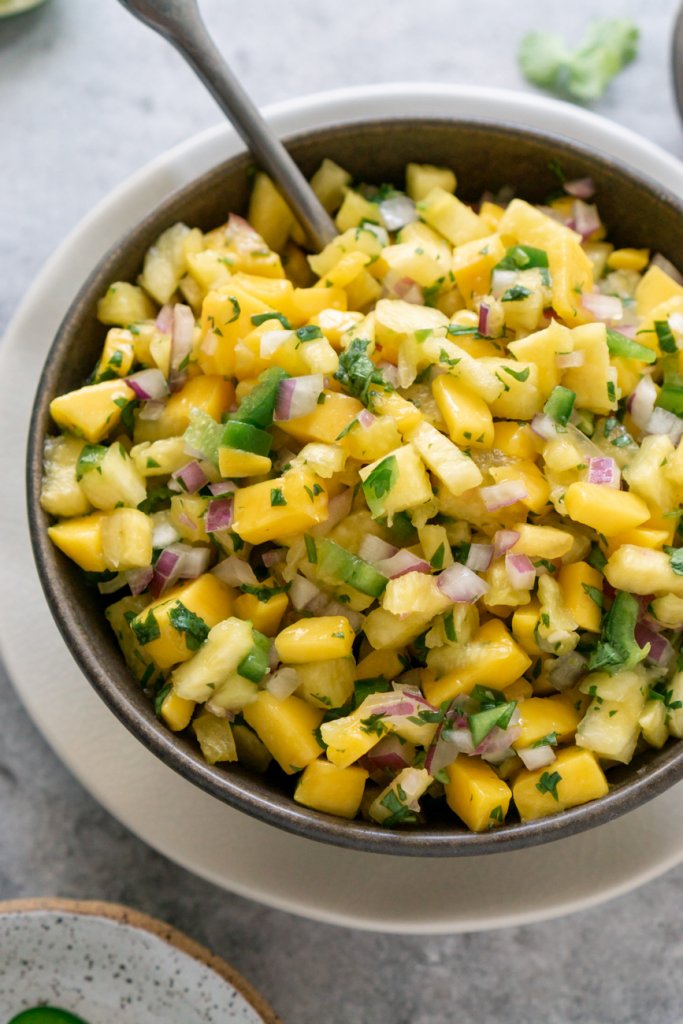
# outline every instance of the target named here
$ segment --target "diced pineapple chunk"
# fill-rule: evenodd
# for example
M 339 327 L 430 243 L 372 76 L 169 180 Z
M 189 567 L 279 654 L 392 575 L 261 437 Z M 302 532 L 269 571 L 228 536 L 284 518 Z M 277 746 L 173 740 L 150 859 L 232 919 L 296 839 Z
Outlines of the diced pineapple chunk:
M 459 757 L 456 761 L 447 767 L 448 781 L 445 785 L 446 798 L 449 806 L 473 832 L 481 832 L 503 823 L 507 814 L 512 793 L 507 783 L 500 778 L 489 764 L 476 757 Z
M 363 491 L 374 518 L 384 516 L 391 517 L 400 511 L 418 506 L 430 500 L 433 495 L 428 475 L 417 451 L 410 443 L 397 449 L 383 458 L 359 470 L 359 475 L 363 483 Z
M 516 554 L 524 554 L 532 558 L 556 559 L 561 558 L 569 552 L 573 544 L 573 536 L 567 532 L 550 526 L 541 526 L 525 523 L 515 523 L 511 528 L 519 534 L 519 538 L 511 549 Z
M 651 265 L 641 279 L 635 291 L 636 307 L 638 316 L 643 319 L 647 318 L 655 308 L 669 299 L 676 297 L 683 297 L 683 287 L 657 265 Z
M 433 576 L 419 572 L 409 572 L 389 581 L 382 597 L 382 607 L 387 611 L 402 618 L 416 611 L 427 620 L 452 607 L 452 601 L 439 590 Z
M 482 448 L 487 449 L 492 447 L 494 439 L 494 429 L 492 413 L 487 403 L 459 380 L 450 374 L 444 374 L 435 378 L 432 385 L 433 396 L 446 423 L 451 440 L 462 447 Z
M 254 700 L 244 708 L 243 714 L 246 721 L 255 731 L 260 739 L 286 774 L 293 774 L 300 771 L 320 756 L 321 748 L 314 734 L 321 722 L 324 713 L 294 695 L 279 701 L 266 691 L 260 691 Z
M 193 729 L 205 760 L 210 764 L 238 761 L 237 750 L 231 724 L 227 717 L 219 717 L 204 710 L 193 722 Z
M 145 652 L 144 647 L 139 644 L 136 637 L 129 624 L 129 619 L 143 610 L 150 603 L 149 595 L 126 596 L 110 605 L 105 609 L 105 616 L 113 629 L 127 665 L 134 677 L 145 691 L 149 693 L 153 692 L 156 684 L 163 681 L 163 676 L 157 672 L 155 665 Z
M 320 727 L 321 736 L 327 747 L 326 754 L 329 761 L 341 768 L 347 767 L 364 755 L 389 731 L 387 726 L 380 718 L 368 716 L 368 711 L 362 705 L 349 715 L 323 723 Z
M 673 572 L 669 556 L 664 552 L 625 543 L 611 555 L 604 570 L 605 577 L 616 590 L 625 590 L 635 594 L 672 594 L 678 597 L 683 597 L 683 577 Z
M 593 323 L 575 327 L 572 332 L 573 351 L 584 353 L 584 365 L 565 369 L 562 375 L 562 384 L 576 393 L 576 404 L 579 408 L 588 409 L 598 413 L 607 413 L 616 407 L 612 382 L 610 374 L 610 360 L 605 323 Z
M 428 468 L 441 480 L 451 493 L 457 496 L 479 485 L 483 478 L 481 472 L 474 461 L 462 453 L 459 448 L 434 427 L 424 421 L 404 436 L 413 445 Z
M 323 709 L 343 707 L 351 698 L 354 692 L 355 664 L 352 657 L 307 662 L 296 665 L 299 682 L 296 693 L 315 707 L 322 707 Z
M 51 515 L 58 517 L 83 516 L 91 510 L 91 506 L 76 478 L 76 466 L 84 445 L 83 440 L 72 435 L 45 438 L 43 454 L 43 475 L 41 485 L 40 504 L 44 511 Z
M 619 490 L 603 485 L 581 481 L 570 484 L 565 493 L 565 506 L 568 514 L 574 521 L 589 526 L 608 537 L 641 525 L 650 518 L 650 511 L 644 501 L 634 493 Z
M 646 701 L 638 720 L 642 733 L 643 739 L 651 746 L 661 748 L 666 742 L 669 736 L 669 731 L 667 727 L 667 710 L 663 701 L 654 699 Z
M 560 382 L 562 373 L 556 361 L 558 355 L 573 352 L 574 341 L 572 332 L 557 321 L 553 319 L 549 326 L 524 338 L 511 342 L 508 347 L 518 361 L 526 363 L 534 363 L 538 370 L 538 385 L 541 397 L 544 401 Z M 514 379 L 506 381 L 512 391 L 516 391 Z M 506 377 L 503 372 L 500 377 Z M 523 384 L 528 385 L 528 380 Z
M 152 561 L 152 521 L 145 513 L 133 508 L 121 508 L 113 510 L 102 520 L 101 531 L 102 554 L 107 568 L 114 571 L 123 571 L 150 566 Z
M 239 663 L 249 652 L 253 645 L 253 636 L 251 624 L 235 618 L 226 618 L 220 621 L 209 631 L 207 639 L 194 656 L 175 669 L 172 676 L 173 689 L 178 696 L 185 699 L 203 702 L 215 696 L 229 677 L 235 672 Z
M 111 328 L 107 334 L 101 355 L 96 368 L 94 378 L 96 382 L 116 377 L 119 378 L 126 377 L 131 370 L 135 359 L 134 335 L 129 329 Z
M 415 639 L 424 629 L 429 620 L 421 612 L 414 612 L 402 618 L 395 615 L 380 606 L 372 610 L 365 618 L 364 631 L 370 645 L 377 650 L 400 648 Z
M 502 689 L 519 679 L 531 665 L 531 660 L 522 648 L 515 641 L 501 621 L 497 619 L 491 619 L 478 630 L 471 642 L 447 648 L 451 663 L 447 671 L 437 679 L 426 679 L 423 685 L 425 695 L 432 705 L 439 706 L 444 701 L 449 701 L 461 693 L 469 693 L 477 683 Z M 429 667 L 435 662 L 428 656 L 427 662 Z
M 183 437 L 171 437 L 152 442 L 142 442 L 131 449 L 130 455 L 139 473 L 143 477 L 164 476 L 169 475 L 186 465 L 188 461 L 188 456 Z
M 514 800 L 522 820 L 531 820 L 561 811 L 591 801 L 607 794 L 609 787 L 604 774 L 593 752 L 573 747 L 558 752 L 556 759 L 549 767 L 531 771 L 523 769 L 515 779 L 512 790 Z
M 284 247 L 294 222 L 293 214 L 271 179 L 265 173 L 258 173 L 254 179 L 247 218 L 248 222 L 258 234 L 262 236 L 270 249 L 280 252 Z
M 439 188 L 448 193 L 454 193 L 456 188 L 456 177 L 452 169 L 426 164 L 408 163 L 406 167 L 406 190 L 409 196 L 416 202 L 420 201 L 434 188 Z
M 400 771 L 392 781 L 370 805 L 368 811 L 370 818 L 386 827 L 415 822 L 419 808 L 419 799 L 426 792 L 432 781 L 431 775 L 423 768 L 406 767 Z
M 418 202 L 418 210 L 421 218 L 442 235 L 455 247 L 475 239 L 484 238 L 489 232 L 487 226 L 471 208 L 441 187 L 435 186 Z
M 156 307 L 140 287 L 126 282 L 114 282 L 108 289 L 104 296 L 98 301 L 97 316 L 101 323 L 118 326 L 126 327 L 139 321 L 154 319 L 156 315 Z
M 294 794 L 294 800 L 302 805 L 350 819 L 354 818 L 358 812 L 363 795 L 368 774 L 366 770 L 356 765 L 341 768 L 323 759 L 318 759 L 308 764 L 301 776 Z
M 284 663 L 295 664 L 317 661 L 323 661 L 348 657 L 351 653 L 354 635 L 346 616 L 319 616 L 300 620 L 288 626 L 278 634 L 275 640 L 275 647 L 280 658 Z
M 111 445 L 102 453 L 102 457 L 87 466 L 87 471 L 82 471 L 80 485 L 86 497 L 95 508 L 104 509 L 113 509 L 122 505 L 135 509 L 146 497 L 146 489 L 145 482 L 135 463 L 121 443 Z

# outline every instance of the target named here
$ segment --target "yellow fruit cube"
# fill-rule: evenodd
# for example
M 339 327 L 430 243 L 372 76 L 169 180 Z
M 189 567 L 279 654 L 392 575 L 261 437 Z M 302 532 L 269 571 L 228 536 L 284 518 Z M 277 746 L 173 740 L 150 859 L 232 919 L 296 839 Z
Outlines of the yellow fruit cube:
M 241 488 L 234 495 L 234 515 L 232 529 L 247 543 L 256 544 L 275 539 L 280 540 L 303 532 L 326 519 L 328 504 L 327 490 L 316 475 L 304 470 L 294 469 L 277 478 Z
M 532 597 L 528 603 L 519 607 L 514 611 L 511 621 L 511 628 L 513 636 L 527 654 L 536 657 L 541 654 L 541 650 L 536 640 L 536 632 L 540 617 L 540 603 L 536 597 Z
M 169 691 L 161 703 L 159 711 L 160 716 L 166 725 L 173 731 L 178 732 L 184 730 L 189 725 L 197 702 L 180 697 L 171 690 Z
M 408 163 L 406 167 L 406 190 L 409 196 L 416 202 L 422 200 L 433 188 L 437 187 L 448 193 L 454 193 L 457 183 L 455 173 L 450 169 L 427 164 Z
M 437 309 L 413 304 L 403 300 L 393 299 L 381 299 L 376 305 L 374 312 L 375 340 L 383 358 L 396 363 L 401 343 L 407 340 L 415 340 L 415 332 L 431 330 L 448 325 L 448 318 Z
M 367 771 L 354 765 L 342 769 L 323 759 L 318 759 L 307 766 L 302 774 L 294 794 L 294 800 L 302 805 L 350 819 L 355 817 L 359 809 L 368 775 Z
M 126 282 L 116 282 L 111 285 L 105 294 L 98 302 L 97 316 L 101 323 L 125 327 L 138 321 L 154 319 L 156 315 L 156 306 L 139 286 Z
M 172 394 L 167 401 L 161 416 L 158 420 L 137 420 L 135 428 L 135 443 L 179 436 L 186 430 L 190 423 L 190 416 L 193 409 L 199 409 L 216 421 L 220 421 L 222 413 L 229 409 L 235 399 L 235 391 L 232 383 L 220 376 L 202 374 L 191 378 L 177 391 Z
M 547 767 L 531 771 L 525 769 L 520 772 L 513 783 L 512 793 L 515 804 L 523 821 L 531 820 L 561 811 L 591 801 L 607 794 L 609 787 L 604 774 L 594 754 L 575 746 L 558 752 L 556 760 Z
M 612 270 L 629 270 L 639 272 L 643 271 L 649 263 L 650 255 L 650 251 L 646 249 L 623 248 L 614 250 L 607 256 L 607 266 Z
M 130 330 L 118 328 L 111 328 L 107 333 L 103 349 L 95 371 L 95 381 L 115 377 L 121 378 L 128 375 L 133 365 L 135 358 L 134 336 Z
M 97 512 L 87 516 L 68 519 L 49 527 L 47 532 L 52 542 L 65 554 L 85 571 L 100 573 L 107 570 L 107 566 L 102 548 L 102 525 L 107 513 Z
M 669 556 L 664 552 L 625 543 L 611 555 L 604 569 L 604 574 L 609 583 L 617 590 L 625 590 L 635 594 L 671 594 L 683 597 L 683 577 L 673 571 Z
M 235 343 L 252 329 L 252 316 L 264 314 L 271 309 L 268 305 L 232 282 L 208 293 L 203 303 L 201 321 L 201 338 L 197 355 L 198 364 L 204 374 L 231 377 L 235 370 Z
M 600 413 L 606 413 L 617 407 L 616 399 L 611 371 L 609 350 L 607 344 L 606 326 L 602 323 L 593 323 L 575 327 L 572 331 L 573 350 L 584 354 L 583 366 L 566 369 L 562 376 L 562 384 L 576 393 L 576 406 Z
M 408 572 L 389 581 L 382 597 L 382 607 L 392 614 L 404 618 L 416 610 L 426 619 L 430 619 L 452 607 L 452 601 L 439 590 L 435 578 L 425 573 L 417 572 Z
M 457 246 L 453 254 L 452 270 L 458 289 L 467 304 L 471 304 L 473 297 L 487 294 L 490 289 L 491 276 L 494 266 L 504 258 L 506 249 L 499 235 L 493 234 Z
M 673 298 L 683 298 L 683 287 L 657 265 L 652 265 L 642 277 L 636 289 L 635 295 L 636 301 L 636 310 L 639 317 L 643 319 L 647 318 L 657 306 Z
M 561 696 L 549 697 L 531 697 L 521 702 L 519 707 L 521 735 L 512 744 L 515 749 L 522 749 L 532 746 L 540 740 L 554 733 L 561 744 L 573 737 L 581 718 L 581 713 Z
M 128 508 L 113 509 L 102 521 L 101 530 L 102 552 L 107 569 L 118 572 L 150 566 L 152 561 L 152 521 L 149 516 L 136 509 Z
M 84 445 L 83 440 L 72 435 L 62 435 L 45 439 L 43 453 L 43 477 L 41 483 L 40 504 L 44 511 L 51 515 L 58 517 L 84 516 L 92 509 L 76 478 L 76 466 Z
M 183 541 L 209 543 L 209 537 L 205 529 L 205 517 L 210 499 L 197 494 L 180 494 L 172 496 L 169 514 L 169 520 Z
M 299 663 L 296 669 L 299 681 L 296 693 L 315 707 L 326 709 L 344 707 L 351 699 L 354 692 L 355 664 L 352 657 Z
M 449 806 L 473 832 L 481 832 L 503 823 L 507 814 L 512 793 L 507 783 L 500 778 L 489 764 L 476 757 L 460 757 L 447 767 L 448 781 L 445 785 L 446 800 Z
M 218 717 L 208 712 L 203 712 L 193 721 L 193 730 L 199 743 L 204 758 L 210 765 L 222 762 L 233 762 L 238 760 L 235 739 L 230 721 L 225 717 Z
M 494 437 L 492 446 L 512 458 L 520 459 L 524 461 L 533 462 L 538 458 L 539 450 L 539 439 L 533 432 L 528 424 L 521 423 L 514 421 L 499 420 L 494 423 Z
M 202 644 L 195 629 L 193 633 L 193 616 L 203 620 L 203 624 L 209 629 L 230 616 L 232 609 L 232 591 L 216 577 L 209 573 L 176 588 L 149 605 L 131 621 L 131 628 L 145 649 L 145 653 L 162 671 L 178 663 L 188 661 Z
M 424 421 L 405 434 L 406 440 L 412 444 L 429 470 L 439 478 L 453 495 L 459 495 L 479 485 L 483 478 L 480 470 L 473 460 L 460 451 L 458 447 L 431 424 Z
M 375 650 L 356 664 L 355 679 L 383 678 L 391 682 L 404 671 L 404 666 L 397 652 L 393 650 Z
M 568 516 L 575 521 L 591 527 L 606 536 L 610 537 L 643 524 L 650 518 L 650 511 L 644 501 L 635 494 L 602 485 L 580 481 L 571 484 L 565 493 L 565 506 Z
M 511 529 L 519 533 L 519 538 L 510 550 L 514 553 L 527 555 L 531 558 L 542 558 L 551 560 L 561 558 L 571 550 L 574 542 L 573 536 L 568 532 L 547 526 L 538 526 L 526 523 L 515 523 Z
M 372 411 L 377 414 L 391 416 L 395 421 L 400 431 L 404 434 L 418 426 L 422 419 L 422 415 L 416 405 L 400 396 L 396 391 L 390 392 L 386 391 L 375 390 L 371 391 L 372 399 Z
M 495 482 L 518 480 L 523 483 L 527 491 L 527 495 L 519 501 L 523 505 L 531 511 L 538 514 L 546 510 L 550 492 L 550 485 L 537 466 L 533 463 L 521 461 L 517 463 L 507 465 L 490 467 L 490 473 Z
M 282 618 L 289 604 L 287 593 L 277 593 L 265 600 L 254 594 L 245 593 L 236 598 L 234 605 L 234 614 L 240 618 L 250 621 L 256 630 L 270 637 L 274 636 L 278 629 Z
M 574 341 L 572 332 L 557 321 L 553 319 L 549 326 L 524 338 L 511 342 L 508 348 L 520 362 L 534 363 L 538 371 L 537 383 L 542 399 L 545 400 L 553 389 L 560 383 L 562 372 L 556 361 L 558 355 L 573 352 Z M 514 390 L 515 380 L 506 382 Z M 505 377 L 505 373 L 501 373 L 501 377 Z M 529 381 L 521 383 L 528 385 Z
M 562 593 L 563 600 L 570 614 L 580 628 L 593 632 L 599 632 L 601 623 L 601 608 L 591 596 L 591 590 L 596 591 L 596 596 L 601 595 L 603 591 L 603 579 L 601 574 L 586 562 L 581 561 L 562 566 L 558 576 L 558 580 Z
M 416 612 L 400 618 L 380 606 L 374 609 L 367 615 L 364 626 L 364 630 L 369 643 L 376 650 L 392 649 L 402 647 L 413 640 L 423 631 L 428 620 L 422 613 Z
M 389 730 L 386 724 L 379 718 L 369 716 L 368 712 L 362 705 L 348 716 L 323 723 L 320 727 L 321 736 L 327 746 L 326 755 L 330 762 L 341 768 L 348 767 L 369 751 Z
M 294 223 L 293 214 L 273 182 L 265 173 L 258 173 L 254 179 L 247 218 L 249 224 L 262 236 L 269 248 L 278 252 L 283 249 Z
M 661 549 L 664 544 L 669 544 L 672 538 L 669 532 L 664 530 L 650 529 L 644 526 L 631 529 L 609 538 L 606 548 L 607 555 L 612 555 L 621 545 L 628 544 L 653 549 Z
M 50 413 L 55 422 L 63 430 L 76 434 L 92 444 L 102 440 L 118 426 L 123 408 L 135 398 L 135 393 L 123 380 L 115 379 L 84 387 L 57 397 L 50 404 Z
M 344 430 L 362 410 L 363 406 L 357 399 L 343 394 L 327 390 L 323 391 L 324 401 L 307 415 L 284 421 L 277 422 L 279 428 L 302 443 L 319 442 L 333 444 Z
M 294 290 L 294 305 L 296 313 L 296 322 L 308 323 L 324 310 L 333 309 L 343 312 L 347 310 L 348 303 L 346 291 L 338 285 L 323 289 L 319 289 L 314 286 L 309 288 L 299 287 Z
M 321 616 L 300 620 L 288 626 L 279 633 L 275 639 L 275 647 L 280 658 L 284 663 L 295 664 L 314 661 L 323 661 L 349 657 L 355 635 L 346 616 Z
M 244 707 L 243 716 L 286 774 L 293 774 L 300 771 L 320 756 L 321 748 L 314 734 L 321 722 L 324 712 L 311 706 L 296 696 L 290 696 L 280 701 L 266 691 L 260 691 L 252 702 Z
M 459 246 L 472 240 L 482 238 L 489 234 L 487 226 L 471 208 L 441 187 L 435 186 L 417 203 L 421 219 L 440 233 L 454 246 Z
M 451 440 L 456 444 L 464 448 L 491 448 L 494 442 L 494 429 L 492 413 L 487 403 L 459 380 L 450 374 L 444 374 L 435 378 L 431 388 L 438 407 L 446 423 Z
M 363 491 L 371 511 L 374 517 L 391 516 L 406 509 L 415 507 L 429 501 L 432 496 L 431 484 L 423 463 L 415 448 L 410 443 L 395 450 L 383 458 L 359 470 L 359 475 L 363 483 Z
M 228 447 L 220 447 L 218 454 L 218 467 L 221 474 L 224 478 L 235 479 L 246 477 L 264 475 L 271 471 L 272 465 L 271 459 L 267 456 Z
M 457 664 L 439 679 L 425 681 L 423 688 L 426 698 L 437 707 L 462 693 L 469 693 L 477 683 L 502 689 L 519 679 L 531 665 L 531 660 L 522 648 L 513 638 L 499 619 L 491 619 L 479 629 L 470 643 L 461 647 L 452 647 L 453 657 Z
M 208 631 L 208 635 L 192 657 L 177 666 L 172 673 L 172 683 L 174 691 L 179 697 L 200 702 L 211 700 L 216 706 L 238 711 L 256 695 L 256 685 L 236 672 L 240 663 L 251 651 L 254 645 L 252 625 L 231 616 L 220 621 Z M 147 640 L 146 631 L 137 629 L 143 640 Z M 195 629 L 194 641 L 198 641 L 200 636 Z
M 362 226 L 364 220 L 380 224 L 381 220 L 378 204 L 370 202 L 358 192 L 350 188 L 345 191 L 344 199 L 335 219 L 335 224 L 340 232 L 344 232 L 351 228 Z

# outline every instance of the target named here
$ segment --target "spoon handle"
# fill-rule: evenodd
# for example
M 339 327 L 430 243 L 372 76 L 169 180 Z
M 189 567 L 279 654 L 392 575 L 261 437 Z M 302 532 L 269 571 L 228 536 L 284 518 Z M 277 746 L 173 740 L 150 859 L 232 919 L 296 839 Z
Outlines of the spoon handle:
M 301 172 L 281 142 L 274 134 L 229 67 L 210 36 L 201 17 L 196 0 L 119 0 L 128 11 L 168 40 L 188 62 L 207 87 L 249 148 L 262 168 L 274 179 L 317 251 L 323 248 L 337 233 L 334 224 Z

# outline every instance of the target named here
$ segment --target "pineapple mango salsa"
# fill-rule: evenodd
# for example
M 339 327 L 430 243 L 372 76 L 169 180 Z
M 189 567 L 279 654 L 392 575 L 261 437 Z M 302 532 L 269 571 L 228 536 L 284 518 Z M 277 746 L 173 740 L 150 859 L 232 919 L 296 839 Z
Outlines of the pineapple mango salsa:
M 326 159 L 311 181 L 340 231 L 321 253 L 305 255 L 300 227 L 267 175 L 256 174 L 247 220 L 235 215 L 208 233 L 176 223 L 149 248 L 138 282 L 114 282 L 99 303 L 98 317 L 107 328 L 100 360 L 84 386 L 52 400 L 51 413 L 59 432 L 45 440 L 43 499 L 51 540 L 98 587 L 127 664 L 170 731 L 191 730 L 208 764 L 242 763 L 256 772 L 280 772 L 298 803 L 318 811 L 389 828 L 418 825 L 445 813 L 475 832 L 560 812 L 607 794 L 609 768 L 683 734 L 683 558 L 679 522 L 683 483 L 683 283 L 665 258 L 609 243 L 587 180 L 567 184 L 544 205 L 487 196 L 474 206 L 459 197 L 456 175 L 448 168 L 410 164 L 404 189 L 353 184 L 346 170 Z

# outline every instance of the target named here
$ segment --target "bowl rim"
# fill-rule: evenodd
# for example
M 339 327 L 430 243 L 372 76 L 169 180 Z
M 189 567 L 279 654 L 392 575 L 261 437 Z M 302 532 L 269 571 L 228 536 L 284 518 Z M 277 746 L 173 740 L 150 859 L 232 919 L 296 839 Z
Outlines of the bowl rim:
M 87 648 L 77 653 L 72 639 L 76 622 L 70 608 L 65 609 L 49 570 L 50 557 L 55 554 L 43 527 L 43 514 L 39 508 L 37 488 L 41 460 L 39 418 L 37 414 L 45 404 L 43 384 L 53 358 L 61 346 L 83 296 L 89 292 L 93 281 L 116 253 L 123 238 L 108 249 L 89 274 L 70 305 L 46 357 L 33 408 L 28 445 L 28 505 L 31 542 L 50 610 L 73 657 L 103 701 L 143 745 L 187 780 L 234 807 L 265 822 L 307 838 L 368 852 L 423 856 L 464 856 L 501 852 L 552 841 L 600 825 L 642 804 L 683 777 L 683 749 L 667 751 L 667 763 L 649 767 L 644 775 L 629 781 L 599 800 L 534 821 L 512 824 L 488 833 L 450 832 L 444 829 L 389 832 L 362 822 L 349 822 L 296 805 L 289 795 L 283 794 L 284 807 L 274 804 L 272 798 L 245 792 L 242 781 L 220 774 L 200 760 L 192 758 L 175 744 L 174 736 L 160 723 L 149 723 L 110 682 L 96 659 L 89 657 Z M 455 122 L 489 128 L 493 125 L 511 135 L 521 133 L 545 143 L 569 146 L 576 153 L 614 165 L 614 158 L 568 136 L 512 122 L 502 124 L 499 117 L 423 116 L 419 120 Z M 124 236 L 128 241 L 158 217 L 161 211 L 188 195 L 225 165 L 241 159 L 243 149 L 226 161 L 207 170 L 179 189 L 173 190 Z M 681 201 L 665 185 L 626 164 L 626 174 L 677 207 Z M 319 126 L 287 135 L 286 142 L 295 143 L 333 126 Z M 368 91 L 357 89 L 344 91 L 362 99 Z M 384 120 L 397 121 L 414 120 L 403 116 L 392 116 Z M 359 118 L 346 118 L 336 123 L 343 127 Z M 497 90 L 478 90 L 490 98 Z M 338 101 L 344 97 L 334 93 L 327 98 Z M 535 105 L 547 111 L 548 101 Z M 658 148 L 647 142 L 646 150 Z M 387 91 L 400 92 L 400 86 Z M 366 118 L 365 124 L 378 119 Z M 290 107 L 302 101 L 290 101 Z M 421 92 L 431 94 L 431 87 Z

